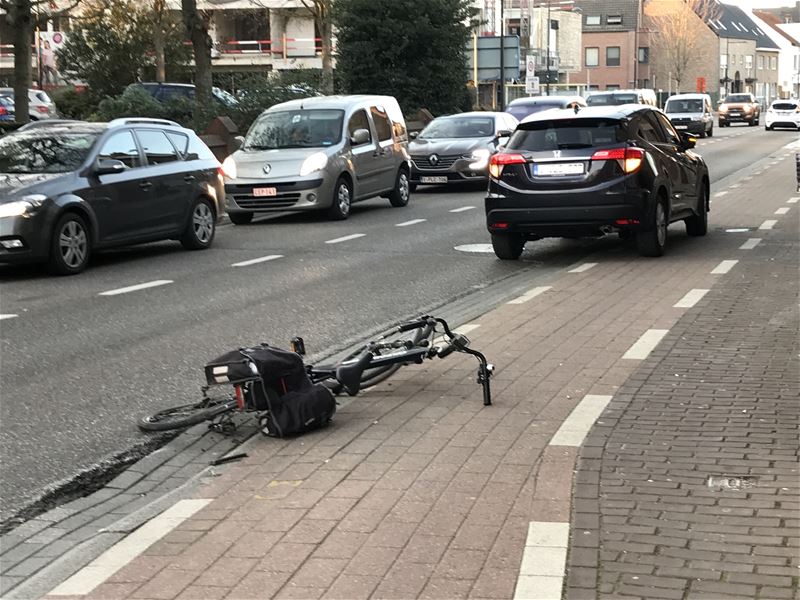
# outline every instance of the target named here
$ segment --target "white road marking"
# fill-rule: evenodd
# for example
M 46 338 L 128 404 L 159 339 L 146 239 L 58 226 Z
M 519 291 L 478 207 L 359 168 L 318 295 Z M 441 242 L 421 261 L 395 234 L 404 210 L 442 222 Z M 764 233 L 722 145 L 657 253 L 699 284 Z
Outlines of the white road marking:
M 798 203 L 798 202 L 800 199 L 800 198 L 796 197 L 792 197 L 786 202 L 792 204 Z
M 326 241 L 325 244 L 335 244 L 363 237 L 367 234 L 358 233 Z
M 612 398 L 610 395 L 599 395 L 587 394 L 573 410 L 550 440 L 549 445 L 566 446 L 572 446 L 577 447 L 581 446 L 585 437 Z
M 549 290 L 552 289 L 552 286 L 540 286 L 530 290 L 524 294 L 506 303 L 509 304 L 520 304 L 524 303 Z
M 714 274 L 725 274 L 729 272 L 738 262 L 738 260 L 723 260 L 709 273 Z
M 453 213 L 457 213 L 466 211 L 471 210 L 475 208 L 477 208 L 473 206 L 466 206 L 462 207 L 450 210 L 449 212 Z
M 777 222 L 777 220 L 765 220 L 759 227 L 759 229 L 764 230 L 768 230 L 773 229 L 774 226 Z
M 468 244 L 456 246 L 454 248 L 455 250 L 464 252 L 473 253 L 486 253 L 490 254 L 494 253 L 492 244 L 475 243 L 477 244 Z
M 211 499 L 186 499 L 180 501 L 121 540 L 75 574 L 51 591 L 48 595 L 57 596 L 73 596 L 86 595 L 120 569 L 129 563 L 149 547 L 199 510 L 211 502 Z
M 569 536 L 569 523 L 561 522 L 535 522 L 529 522 L 529 528 L 519 574 L 514 594 L 514 600 L 554 599 L 561 598 L 564 578 L 566 571 L 566 561 Z
M 790 210 L 790 207 L 781 207 L 776 210 L 774 214 L 779 215 L 783 215 L 787 214 Z
M 733 228 L 731 229 L 726 229 L 726 232 L 734 233 L 745 232 L 749 231 L 749 228 Z
M 729 189 L 735 189 L 740 187 L 740 185 L 738 184 L 733 184 L 729 186 Z
M 9 319 L 18 317 L 18 314 L 0 314 L 0 320 Z
M 135 285 L 103 292 L 102 292 L 97 295 L 106 296 L 110 296 L 128 293 L 141 290 L 165 285 L 173 283 L 173 280 L 157 280 Z
M 412 225 L 424 222 L 427 220 L 425 219 L 416 219 L 412 220 L 401 223 L 396 224 L 396 227 L 403 227 Z
M 668 332 L 668 330 L 662 329 L 648 329 L 626 352 L 622 358 L 626 359 L 644 360 Z
M 581 273 L 587 271 L 595 266 L 599 263 L 585 263 L 581 265 L 566 272 L 569 273 Z
M 755 248 L 762 240 L 761 238 L 750 238 L 741 245 L 739 249 L 746 250 L 750 250 Z
M 727 194 L 729 192 L 725 191 L 721 191 L 714 194 L 714 196 L 715 198 L 721 197 Z
M 230 266 L 234 267 L 242 267 L 269 261 L 275 260 L 284 256 L 282 255 L 270 255 L 262 257 L 234 263 Z
M 702 299 L 709 291 L 708 289 L 698 289 L 696 288 L 691 290 L 680 300 L 673 306 L 676 308 L 690 308 L 696 305 L 698 301 Z

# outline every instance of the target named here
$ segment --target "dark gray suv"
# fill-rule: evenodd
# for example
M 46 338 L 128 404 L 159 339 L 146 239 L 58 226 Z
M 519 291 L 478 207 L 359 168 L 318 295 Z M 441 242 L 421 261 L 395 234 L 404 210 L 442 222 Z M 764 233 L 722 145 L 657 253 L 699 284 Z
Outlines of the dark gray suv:
M 217 223 L 223 212 L 224 185 L 219 163 L 208 148 L 193 132 L 168 120 L 130 118 L 104 123 L 71 122 L 27 129 L 0 138 L 0 263 L 47 262 L 51 271 L 57 274 L 75 274 L 85 269 L 94 250 L 104 248 L 167 239 L 178 239 L 187 249 L 204 249 L 212 244 Z

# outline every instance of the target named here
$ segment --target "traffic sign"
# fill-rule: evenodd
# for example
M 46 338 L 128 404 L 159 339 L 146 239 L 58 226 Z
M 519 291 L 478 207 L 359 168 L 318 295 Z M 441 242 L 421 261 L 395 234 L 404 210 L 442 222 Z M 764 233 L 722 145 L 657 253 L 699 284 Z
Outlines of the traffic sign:
M 535 95 L 540 93 L 539 77 L 533 76 L 527 76 L 526 79 L 526 93 Z
M 534 55 L 528 55 L 526 58 L 526 78 L 534 77 L 536 73 L 535 74 L 536 69 L 535 68 L 536 64 Z

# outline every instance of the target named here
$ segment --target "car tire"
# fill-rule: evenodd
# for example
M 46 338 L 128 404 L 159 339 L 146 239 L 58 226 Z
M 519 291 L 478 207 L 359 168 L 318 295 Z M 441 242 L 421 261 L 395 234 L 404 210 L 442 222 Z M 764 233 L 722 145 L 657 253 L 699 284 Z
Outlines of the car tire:
M 199 198 L 194 202 L 191 212 L 189 222 L 180 240 L 184 248 L 191 250 L 200 250 L 208 248 L 212 243 L 215 235 L 216 219 L 211 203 L 206 198 Z
M 765 125 L 765 130 L 767 131 L 771 131 L 772 129 L 773 128 L 767 125 Z
M 499 259 L 504 260 L 518 260 L 522 252 L 525 244 L 525 240 L 522 236 L 504 233 L 491 233 L 491 239 L 494 252 Z
M 705 185 L 701 185 L 701 190 L 698 197 L 698 209 L 699 213 L 684 220 L 686 228 L 687 235 L 694 237 L 699 237 L 707 235 L 708 223 L 708 206 L 707 193 Z
M 248 224 L 252 221 L 254 214 L 251 212 L 235 212 L 233 213 L 228 213 L 228 218 L 229 216 L 231 222 L 236 225 L 244 225 Z
M 714 128 L 712 123 L 712 125 L 707 134 L 707 137 L 713 137 Z
M 409 173 L 406 167 L 401 167 L 398 171 L 396 178 L 395 186 L 389 196 L 390 204 L 394 207 L 403 207 L 407 205 L 410 199 L 410 192 Z
M 62 215 L 58 220 L 53 230 L 48 265 L 48 270 L 52 273 L 58 275 L 72 275 L 80 273 L 87 267 L 91 252 L 91 237 L 85 219 L 76 213 L 69 212 Z
M 339 177 L 334 187 L 332 202 L 331 206 L 327 209 L 327 216 L 332 220 L 343 220 L 347 219 L 350 213 L 352 202 L 352 188 L 346 177 Z
M 654 257 L 658 257 L 663 255 L 665 250 L 667 237 L 668 221 L 666 205 L 666 200 L 661 196 L 654 206 L 645 229 L 636 233 L 636 243 L 638 252 L 643 256 Z

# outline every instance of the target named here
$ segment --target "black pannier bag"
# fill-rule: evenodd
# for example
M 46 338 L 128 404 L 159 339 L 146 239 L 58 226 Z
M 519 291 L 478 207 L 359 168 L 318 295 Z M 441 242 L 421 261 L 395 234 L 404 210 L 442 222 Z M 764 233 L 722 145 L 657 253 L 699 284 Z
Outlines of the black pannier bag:
M 336 402 L 330 390 L 321 384 L 311 384 L 301 357 L 295 353 L 263 344 L 255 347 L 244 348 L 226 353 L 206 365 L 205 370 L 208 384 L 232 383 L 243 382 L 244 397 L 247 409 L 267 412 L 262 419 L 262 430 L 265 434 L 277 437 L 299 434 L 327 425 L 335 414 Z

